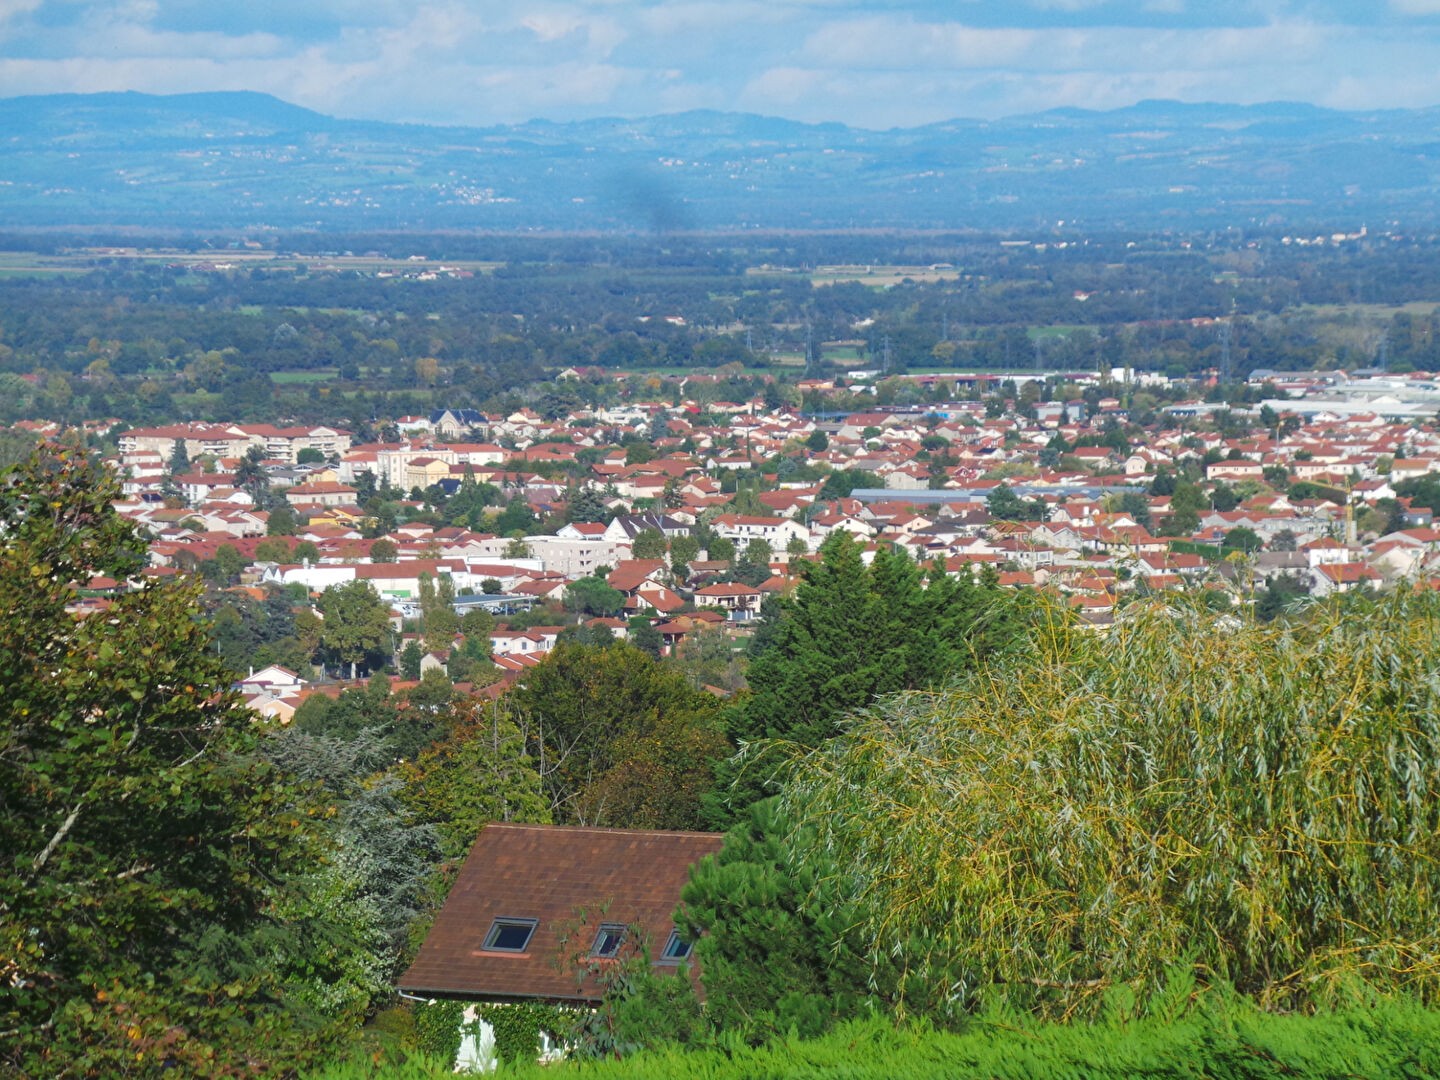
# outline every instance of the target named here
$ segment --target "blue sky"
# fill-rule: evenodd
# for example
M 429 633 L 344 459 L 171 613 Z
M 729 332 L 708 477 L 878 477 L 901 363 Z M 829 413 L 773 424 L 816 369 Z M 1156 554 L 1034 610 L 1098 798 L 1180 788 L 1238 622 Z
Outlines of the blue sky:
M 1063 106 L 1114 109 L 1146 98 L 1239 102 L 1299 100 L 1343 109 L 1440 105 L 1440 0 L 762 0 L 176 0 L 0 0 L 0 96 L 54 92 L 261 90 L 332 115 L 427 123 L 481 125 L 530 119 L 644 115 L 707 107 L 877 128 L 918 125 L 954 117 L 999 117 Z

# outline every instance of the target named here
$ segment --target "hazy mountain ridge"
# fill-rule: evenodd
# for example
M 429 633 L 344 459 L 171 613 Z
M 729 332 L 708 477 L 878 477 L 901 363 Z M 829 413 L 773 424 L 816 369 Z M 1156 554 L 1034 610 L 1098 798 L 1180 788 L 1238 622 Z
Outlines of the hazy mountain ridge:
M 1298 102 L 1238 106 L 1149 101 L 1108 113 L 1069 108 L 994 121 L 952 120 L 911 129 L 877 131 L 743 114 L 700 111 L 628 120 L 542 121 L 482 128 L 431 127 L 332 118 L 255 92 L 160 96 L 126 93 L 0 99 L 0 226 L 126 224 L 188 228 L 359 228 L 598 229 L 757 228 L 1030 228 L 1064 219 L 1085 227 L 1219 227 L 1263 222 L 1420 227 L 1440 222 L 1440 109 L 1340 112 Z

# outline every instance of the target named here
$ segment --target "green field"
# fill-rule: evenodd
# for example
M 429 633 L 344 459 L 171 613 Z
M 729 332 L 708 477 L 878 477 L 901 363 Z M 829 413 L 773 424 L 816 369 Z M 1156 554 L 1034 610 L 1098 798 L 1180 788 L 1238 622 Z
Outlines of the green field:
M 270 376 L 271 381 L 277 385 L 314 384 L 326 382 L 336 378 L 339 373 L 334 369 L 317 369 L 315 370 L 304 370 L 272 372 Z
M 809 275 L 813 286 L 831 285 L 842 283 L 857 283 L 880 288 L 889 288 L 907 281 L 929 283 L 948 280 L 958 280 L 961 276 L 961 269 L 951 266 L 920 266 L 840 265 L 818 267 Z
M 804 276 L 816 287 L 844 283 L 856 283 L 879 289 L 889 288 L 906 281 L 931 283 L 948 280 L 958 280 L 962 275 L 961 268 L 945 265 L 910 266 L 873 264 L 869 265 L 829 265 L 816 267 L 812 270 L 802 270 L 798 268 L 765 266 L 748 268 L 745 273 L 752 277 L 771 277 Z

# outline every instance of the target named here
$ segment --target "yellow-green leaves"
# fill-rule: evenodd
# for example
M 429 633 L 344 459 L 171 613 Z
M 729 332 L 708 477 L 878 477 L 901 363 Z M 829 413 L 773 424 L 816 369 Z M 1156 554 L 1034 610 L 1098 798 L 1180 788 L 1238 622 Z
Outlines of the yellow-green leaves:
M 1440 998 L 1440 931 L 1433 914 L 1440 883 L 1440 604 L 1434 597 L 1398 594 L 1362 612 L 1322 606 L 1303 625 L 1252 625 L 1187 607 L 1137 604 L 1105 634 L 1074 632 L 1044 637 L 1034 655 L 1002 660 L 934 694 L 898 694 L 859 716 L 835 742 L 800 756 L 786 799 L 874 912 L 868 930 L 877 952 L 904 946 L 923 927 L 934 943 L 912 962 L 950 972 L 966 997 L 1002 990 L 1011 999 L 1057 1014 L 1091 1006 L 1109 986 L 1154 988 L 1168 967 L 1188 958 L 1276 1008 L 1334 999 L 1358 978 Z

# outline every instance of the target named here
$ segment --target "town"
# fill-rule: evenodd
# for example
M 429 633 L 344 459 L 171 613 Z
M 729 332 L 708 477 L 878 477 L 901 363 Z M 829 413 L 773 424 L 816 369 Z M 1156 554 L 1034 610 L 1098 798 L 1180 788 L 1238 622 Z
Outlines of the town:
M 546 420 L 528 407 L 504 416 L 464 409 L 396 419 L 393 442 L 358 443 L 338 428 L 202 423 L 120 430 L 113 464 L 125 480 L 117 509 L 150 536 L 148 575 L 200 572 L 218 588 L 260 599 L 271 589 L 311 605 L 328 589 L 361 582 L 389 608 L 390 638 L 350 658 L 416 679 L 432 671 L 492 696 L 522 677 L 570 630 L 630 637 L 667 656 L 697 633 L 723 633 L 739 648 L 768 597 L 786 594 L 829 535 L 848 531 L 871 551 L 893 547 L 953 575 L 993 574 L 1002 587 L 1051 591 L 1089 624 L 1106 626 L 1129 597 L 1165 590 L 1200 592 L 1224 610 L 1258 602 L 1272 614 L 1295 597 L 1434 582 L 1440 573 L 1440 532 L 1432 528 L 1433 501 L 1440 492 L 1440 385 L 1429 375 L 1257 372 L 1250 381 L 1264 395 L 1253 408 L 1177 400 L 1147 429 L 1132 424 L 1128 405 L 1156 376 L 1125 383 L 1092 372 L 1054 376 L 934 375 L 912 377 L 935 403 L 813 415 L 752 400 L 698 402 L 686 396 L 714 378 L 701 374 L 663 380 L 655 393 Z M 285 719 L 324 683 L 356 673 L 337 653 L 271 645 L 276 660 L 240 682 L 258 712 Z M 483 636 L 418 630 L 426 585 L 442 591 L 457 616 L 484 612 Z M 78 603 L 97 611 L 123 583 L 96 579 Z M 809 380 L 802 388 L 814 401 L 837 389 L 832 380 Z M 627 378 L 600 371 L 566 371 L 560 380 Z M 54 424 L 21 424 L 36 435 L 60 435 Z
M 926 1048 L 1011 1037 L 972 1022 L 992 993 L 1089 1054 L 1117 986 L 1158 1002 L 1178 986 L 1195 1041 L 1250 1055 L 1202 1015 L 1237 986 L 1256 1025 L 1316 1008 L 1315 1024 L 1348 1023 L 1324 988 L 1352 976 L 1380 989 L 1440 978 L 1393 959 L 1436 935 L 1427 886 L 1377 889 L 1370 854 L 1336 877 L 1335 845 L 1430 868 L 1438 808 L 1414 793 L 1438 712 L 1429 705 L 1440 574 L 1440 353 L 1429 244 L 1356 229 L 1298 245 L 1284 235 L 1205 247 L 1170 236 L 1079 245 L 975 238 L 901 262 L 784 259 L 676 244 L 700 270 L 677 270 L 622 242 L 608 255 L 551 247 L 562 263 L 386 259 L 381 266 L 305 265 L 265 251 L 194 262 L 145 248 L 81 248 L 15 264 L 0 330 L 0 665 L 12 742 L 1 822 L 15 851 L 0 916 L 23 931 L 6 1015 L 17 1032 L 83 1007 L 111 1028 L 69 1022 L 57 1040 L 23 1039 L 21 1072 L 92 1052 L 102 1064 L 210 1076 L 217 1061 L 341 1078 L 362 1059 L 404 1076 L 651 1051 L 791 1053 L 788 1032 L 828 1045 L 896 1037 L 902 1011 L 937 1027 Z M 1369 265 L 1375 301 L 1332 297 L 1314 262 Z M 1164 1039 L 1178 1029 L 1148 1004 L 1116 1015 Z M 143 965 L 166 987 L 154 1009 L 132 991 Z M 222 1041 L 237 1009 L 253 1039 Z

